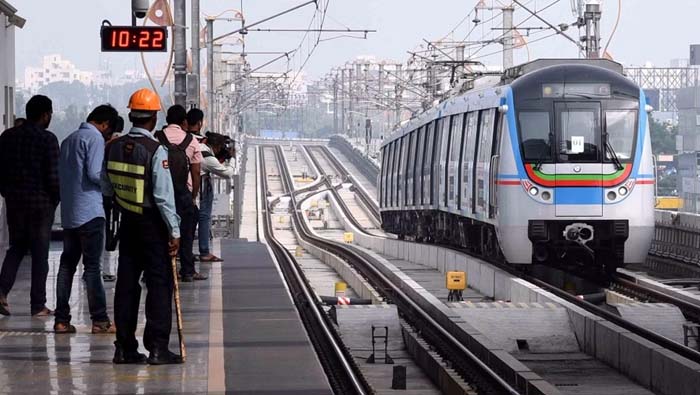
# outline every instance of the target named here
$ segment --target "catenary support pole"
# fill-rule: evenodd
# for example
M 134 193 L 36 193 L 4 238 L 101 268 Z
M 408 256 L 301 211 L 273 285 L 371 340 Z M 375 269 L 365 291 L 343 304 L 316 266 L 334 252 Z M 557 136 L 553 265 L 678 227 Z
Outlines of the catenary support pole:
M 173 28 L 174 32 L 174 71 L 175 85 L 174 94 L 175 104 L 186 105 L 187 93 L 187 74 L 186 65 L 187 61 L 186 44 L 186 0 L 174 0 L 174 22 L 175 24 Z

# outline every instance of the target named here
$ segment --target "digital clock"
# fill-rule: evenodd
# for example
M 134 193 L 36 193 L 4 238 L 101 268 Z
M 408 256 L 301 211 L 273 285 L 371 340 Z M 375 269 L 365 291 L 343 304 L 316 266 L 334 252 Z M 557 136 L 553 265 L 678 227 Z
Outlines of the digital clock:
M 102 52 L 163 52 L 167 50 L 167 27 L 159 27 L 113 26 L 102 26 L 101 31 Z

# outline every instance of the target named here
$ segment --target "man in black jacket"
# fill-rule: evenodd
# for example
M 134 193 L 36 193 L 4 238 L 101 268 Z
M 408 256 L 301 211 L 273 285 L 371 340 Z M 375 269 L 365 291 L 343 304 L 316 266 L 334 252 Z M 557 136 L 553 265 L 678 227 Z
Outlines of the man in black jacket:
M 38 317 L 52 315 L 52 311 L 46 307 L 46 283 L 48 271 L 48 256 L 50 239 L 55 210 L 60 200 L 58 168 L 59 146 L 56 136 L 47 129 L 51 121 L 52 113 L 52 102 L 47 96 L 37 95 L 29 100 L 26 105 L 27 122 L 0 134 L 0 192 L 6 201 L 9 236 L 9 247 L 0 272 L 0 315 L 10 315 L 9 305 L 6 297 L 13 287 L 20 262 L 25 254 L 30 250 L 32 259 L 31 278 L 31 314 Z

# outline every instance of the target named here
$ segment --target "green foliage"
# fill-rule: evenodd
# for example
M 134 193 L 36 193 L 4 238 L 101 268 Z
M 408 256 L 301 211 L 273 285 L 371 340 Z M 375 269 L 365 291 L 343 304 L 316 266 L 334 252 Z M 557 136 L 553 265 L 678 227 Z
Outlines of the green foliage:
M 678 125 L 668 126 L 663 123 L 659 122 L 652 118 L 650 118 L 651 122 L 650 127 L 652 150 L 654 155 L 663 154 L 676 154 L 676 145 L 675 140 L 678 133 Z

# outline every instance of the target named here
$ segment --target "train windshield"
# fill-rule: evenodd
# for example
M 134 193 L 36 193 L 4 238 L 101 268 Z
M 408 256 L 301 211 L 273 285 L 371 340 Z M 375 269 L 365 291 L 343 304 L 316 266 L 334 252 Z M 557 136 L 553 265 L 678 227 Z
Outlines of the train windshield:
M 611 148 L 620 160 L 627 160 L 632 158 L 636 127 L 637 112 L 633 110 L 610 110 L 605 112 L 606 124 L 607 140 Z M 612 160 L 612 152 L 608 150 L 606 152 L 606 160 Z
M 598 161 L 600 148 L 601 132 L 600 105 L 577 103 L 570 105 L 567 103 L 559 103 L 556 105 L 558 140 L 558 158 L 560 162 L 579 162 Z
M 519 122 L 520 126 L 523 155 L 525 161 L 546 161 L 551 160 L 551 147 L 552 139 L 550 121 L 550 113 L 542 111 L 523 111 L 519 113 Z

